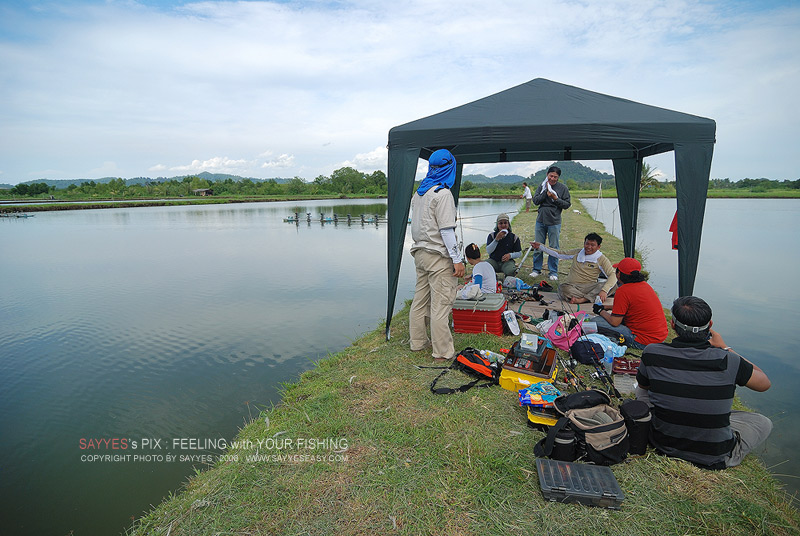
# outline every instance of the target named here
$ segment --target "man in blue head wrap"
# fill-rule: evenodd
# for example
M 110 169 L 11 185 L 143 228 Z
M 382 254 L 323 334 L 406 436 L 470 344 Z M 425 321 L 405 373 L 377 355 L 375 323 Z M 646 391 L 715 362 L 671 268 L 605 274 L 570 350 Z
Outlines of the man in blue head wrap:
M 413 196 L 411 230 L 413 242 L 410 252 L 414 258 L 416 269 L 416 289 L 410 312 L 410 346 L 412 351 L 420 351 L 432 344 L 432 355 L 435 362 L 451 359 L 455 354 L 453 339 L 449 324 L 449 317 L 456 294 L 458 278 L 464 276 L 465 268 L 455 235 L 456 219 L 456 207 L 450 188 L 455 184 L 456 162 L 454 156 L 447 150 L 439 149 L 430 156 L 428 173 Z M 430 321 L 431 338 L 427 335 L 426 318 Z

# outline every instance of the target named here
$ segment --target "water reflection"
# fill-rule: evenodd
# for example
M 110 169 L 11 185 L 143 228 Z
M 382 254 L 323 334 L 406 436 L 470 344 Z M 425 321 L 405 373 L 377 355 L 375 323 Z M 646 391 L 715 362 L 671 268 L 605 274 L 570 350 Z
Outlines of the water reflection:
M 231 438 L 247 418 L 279 399 L 279 383 L 291 380 L 329 352 L 336 352 L 381 321 L 386 307 L 386 225 L 289 224 L 282 220 L 292 213 L 386 214 L 386 201 L 333 201 L 134 208 L 39 213 L 21 224 L 0 222 L 0 296 L 0 456 L 3 460 L 0 512 L 6 532 L 17 534 L 114 534 L 180 484 L 192 469 L 186 464 L 82 463 L 80 438 Z M 460 234 L 467 243 L 484 241 L 498 213 L 515 211 L 519 201 L 462 200 Z M 414 280 L 413 259 L 406 253 L 399 280 L 397 306 L 412 296 Z M 48 516 L 41 516 L 41 504 L 47 504 Z

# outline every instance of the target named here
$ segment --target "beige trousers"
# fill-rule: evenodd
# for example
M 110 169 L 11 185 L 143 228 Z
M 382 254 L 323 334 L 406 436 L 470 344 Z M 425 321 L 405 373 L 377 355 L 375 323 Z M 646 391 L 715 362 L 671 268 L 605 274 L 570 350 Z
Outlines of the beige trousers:
M 432 346 L 432 357 L 437 358 L 452 358 L 455 354 L 452 333 L 450 329 L 449 318 L 456 295 L 457 279 L 453 274 L 453 263 L 450 258 L 424 250 L 417 250 L 413 253 L 416 269 L 416 283 L 415 292 L 410 311 L 410 346 L 413 351 L 421 350 L 430 342 Z M 426 319 L 429 319 L 431 335 L 429 340 L 426 327 Z

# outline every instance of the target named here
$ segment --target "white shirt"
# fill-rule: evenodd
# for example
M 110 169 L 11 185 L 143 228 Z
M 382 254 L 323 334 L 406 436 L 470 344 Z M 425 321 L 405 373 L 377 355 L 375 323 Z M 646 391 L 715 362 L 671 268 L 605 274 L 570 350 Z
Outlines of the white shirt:
M 527 186 L 525 186 L 523 195 L 525 199 L 532 199 L 532 194 L 530 188 Z
M 497 283 L 496 274 L 493 267 L 487 261 L 482 261 L 473 266 L 472 276 L 478 275 L 482 276 L 481 292 L 485 293 L 496 293 L 497 289 Z

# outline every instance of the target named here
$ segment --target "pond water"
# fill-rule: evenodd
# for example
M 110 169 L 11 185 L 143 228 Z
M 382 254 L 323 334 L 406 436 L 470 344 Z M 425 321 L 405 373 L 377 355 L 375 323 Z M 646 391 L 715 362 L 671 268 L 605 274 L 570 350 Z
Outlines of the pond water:
M 192 464 L 157 460 L 171 449 L 174 440 L 194 441 L 202 447 L 232 439 L 243 423 L 280 399 L 280 385 L 379 325 L 386 308 L 386 225 L 287 223 L 282 220 L 293 213 L 386 216 L 386 201 L 331 201 L 171 207 L 148 207 L 37 213 L 33 219 L 0 218 L 0 534 L 118 534 L 169 492 L 178 489 L 192 471 Z M 467 243 L 484 241 L 498 213 L 518 210 L 519 200 L 461 200 L 459 233 Z M 413 260 L 406 252 L 399 281 L 397 307 L 414 294 Z M 218 453 L 219 449 L 179 449 L 178 454 L 203 455 Z M 117 457 L 97 460 L 96 454 Z
M 800 400 L 794 390 L 800 383 L 800 360 L 796 359 L 800 341 L 795 306 L 800 298 L 800 287 L 793 281 L 797 274 L 794 267 L 800 265 L 800 252 L 794 232 L 800 225 L 800 199 L 708 199 L 707 204 L 694 294 L 705 299 L 713 309 L 714 329 L 720 332 L 727 344 L 762 368 L 772 381 L 772 389 L 761 394 L 744 388 L 737 389 L 737 395 L 751 408 L 770 417 L 775 426 L 760 456 L 792 494 L 800 491 L 800 459 L 796 454 L 800 438 Z M 641 199 L 637 235 L 637 250 L 642 252 L 646 268 L 650 273 L 650 283 L 660 295 L 663 304 L 668 308 L 677 296 L 677 252 L 671 249 L 671 234 L 668 230 L 676 209 L 675 199 Z M 603 222 L 608 230 L 621 238 L 616 199 L 581 199 L 590 216 Z

